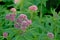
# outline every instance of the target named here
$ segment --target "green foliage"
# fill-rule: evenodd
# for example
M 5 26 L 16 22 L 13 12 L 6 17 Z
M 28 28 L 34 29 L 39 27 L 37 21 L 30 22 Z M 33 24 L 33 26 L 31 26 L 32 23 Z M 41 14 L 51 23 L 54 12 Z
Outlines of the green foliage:
M 3 40 L 4 38 L 3 38 L 3 32 L 7 32 L 8 33 L 8 37 L 6 38 L 7 40 L 50 40 L 50 38 L 47 35 L 48 32 L 52 32 L 54 34 L 54 38 L 52 40 L 60 40 L 60 12 L 58 13 L 55 11 L 55 9 L 52 8 L 52 7 L 50 7 L 50 10 L 47 10 L 46 3 L 47 1 L 49 1 L 49 0 L 21 0 L 21 1 L 19 1 L 18 3 L 15 4 L 14 2 L 14 0 L 1 0 L 0 2 L 4 2 L 6 4 L 2 5 L 0 4 L 0 40 Z M 11 21 L 9 20 L 6 20 L 6 16 L 7 14 L 12 13 L 10 10 L 11 8 L 10 9 L 8 7 L 12 6 L 17 9 L 16 14 L 18 15 L 15 17 L 18 18 L 19 15 L 23 13 L 23 14 L 26 14 L 29 20 L 31 18 L 31 12 L 33 16 L 33 19 L 31 19 L 32 20 L 32 24 L 27 28 L 26 31 L 24 32 L 21 29 L 17 29 L 14 27 L 14 22 Z M 36 5 L 38 7 L 38 10 L 37 11 L 31 11 L 28 8 L 33 5 Z M 53 16 L 50 15 L 44 15 L 45 13 L 48 13 L 48 12 L 51 13 Z M 50 6 L 52 6 L 55 5 L 55 1 L 54 4 L 51 2 Z M 59 5 L 60 4 L 60 0 L 58 0 L 58 3 L 57 3 Z M 37 16 L 39 11 L 40 12 L 39 16 Z M 18 10 L 18 9 L 20 9 Z M 56 5 L 57 6 L 57 5 Z M 44 16 L 43 16 L 44 15 Z M 40 17 L 39 17 L 40 16 Z

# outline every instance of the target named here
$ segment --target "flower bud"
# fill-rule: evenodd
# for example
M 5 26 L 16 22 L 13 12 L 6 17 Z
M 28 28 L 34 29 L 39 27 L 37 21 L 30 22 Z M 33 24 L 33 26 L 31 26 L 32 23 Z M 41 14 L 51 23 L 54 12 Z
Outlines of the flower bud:
M 4 32 L 3 35 L 4 38 L 7 38 L 8 34 L 7 32 Z
M 29 10 L 35 11 L 38 10 L 37 6 L 35 5 L 33 5 L 29 7 Z
M 49 38 L 54 38 L 54 34 L 50 32 L 48 32 L 47 35 Z
M 19 2 L 19 0 L 14 0 L 14 2 L 15 4 Z
M 11 8 L 10 11 L 12 11 L 14 14 L 16 11 L 16 9 L 15 8 Z

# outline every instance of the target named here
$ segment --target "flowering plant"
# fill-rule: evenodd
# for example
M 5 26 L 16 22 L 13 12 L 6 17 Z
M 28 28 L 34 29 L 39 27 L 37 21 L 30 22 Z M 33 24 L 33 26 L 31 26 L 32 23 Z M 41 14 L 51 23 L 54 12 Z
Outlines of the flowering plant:
M 60 7 L 59 9 L 60 5 L 60 0 L 53 0 L 55 1 L 51 0 L 0 0 L 0 40 L 60 40 L 60 11 L 59 13 L 60 9 Z

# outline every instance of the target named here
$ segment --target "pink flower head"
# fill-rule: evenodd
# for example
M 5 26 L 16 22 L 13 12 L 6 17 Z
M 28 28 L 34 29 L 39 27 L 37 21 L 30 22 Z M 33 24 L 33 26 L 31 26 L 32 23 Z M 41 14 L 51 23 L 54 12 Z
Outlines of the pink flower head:
M 10 19 L 12 21 L 16 20 L 15 19 L 15 16 L 17 15 L 14 14 L 9 15 L 11 16 Z
M 54 38 L 54 34 L 50 32 L 48 32 L 47 35 L 49 38 Z
M 16 22 L 20 24 L 22 23 L 22 20 L 21 19 L 17 19 Z
M 10 14 L 7 14 L 6 17 L 6 19 L 10 20 Z
M 20 28 L 20 25 L 17 23 L 15 23 L 14 26 L 16 28 Z
M 27 27 L 28 25 L 27 21 L 23 21 L 22 23 L 22 27 Z
M 20 14 L 19 18 L 25 20 L 27 17 L 25 14 Z
M 15 13 L 16 11 L 16 9 L 15 8 L 11 8 L 10 10 Z
M 22 21 L 21 27 L 22 31 L 25 31 L 28 25 L 29 24 L 25 21 Z
M 27 20 L 28 25 L 31 25 L 32 23 L 32 21 L 31 20 Z
M 6 14 L 6 19 L 13 21 L 15 20 L 15 14 L 8 14 L 7 16 Z
M 24 31 L 26 30 L 26 27 L 21 27 L 21 30 Z
M 15 4 L 19 2 L 19 0 L 14 0 L 14 2 Z
M 38 9 L 36 5 L 33 5 L 29 7 L 29 10 L 36 11 Z
M 3 35 L 4 38 L 7 38 L 8 34 L 7 32 L 4 32 Z

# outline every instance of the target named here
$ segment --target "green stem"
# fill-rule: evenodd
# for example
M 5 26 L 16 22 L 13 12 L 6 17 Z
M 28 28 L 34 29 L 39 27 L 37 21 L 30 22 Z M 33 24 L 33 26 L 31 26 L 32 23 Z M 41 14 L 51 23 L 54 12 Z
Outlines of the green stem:
M 24 0 L 21 0 L 20 7 L 21 12 L 23 10 L 23 6 Z
M 40 13 L 40 24 L 42 20 L 42 2 L 41 2 Z
M 33 18 L 33 13 L 31 13 L 31 21 Z
M 40 13 L 40 18 L 42 18 L 42 4 L 41 2 L 41 6 L 40 10 L 41 8 Z

